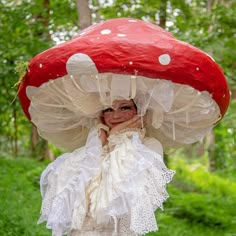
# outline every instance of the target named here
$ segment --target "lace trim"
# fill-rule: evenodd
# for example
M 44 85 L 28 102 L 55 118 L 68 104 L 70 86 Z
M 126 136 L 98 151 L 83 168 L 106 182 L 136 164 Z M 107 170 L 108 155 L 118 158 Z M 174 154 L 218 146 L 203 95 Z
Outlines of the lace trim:
M 158 229 L 156 223 L 154 211 L 158 207 L 162 208 L 163 202 L 167 199 L 168 195 L 164 186 L 172 179 L 174 172 L 167 169 L 164 164 L 160 155 L 149 149 L 142 144 L 137 133 L 133 133 L 132 139 L 128 139 L 127 134 L 123 140 L 123 143 L 119 143 L 112 152 L 107 155 L 103 161 L 101 173 L 97 177 L 92 180 L 89 188 L 90 210 L 92 217 L 96 220 L 97 224 L 106 223 L 115 216 L 119 218 L 125 215 L 129 215 L 131 221 L 129 228 L 134 232 L 138 234 L 144 234 Z

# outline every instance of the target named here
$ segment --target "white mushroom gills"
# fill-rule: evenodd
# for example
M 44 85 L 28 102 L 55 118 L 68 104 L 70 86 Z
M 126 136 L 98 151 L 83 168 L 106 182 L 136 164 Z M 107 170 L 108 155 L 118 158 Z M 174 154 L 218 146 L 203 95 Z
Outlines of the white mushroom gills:
M 174 142 L 176 140 L 176 136 L 175 127 L 175 122 L 173 118 L 172 123 L 172 135 Z
M 186 123 L 188 126 L 189 122 L 189 113 L 190 112 L 186 111 Z

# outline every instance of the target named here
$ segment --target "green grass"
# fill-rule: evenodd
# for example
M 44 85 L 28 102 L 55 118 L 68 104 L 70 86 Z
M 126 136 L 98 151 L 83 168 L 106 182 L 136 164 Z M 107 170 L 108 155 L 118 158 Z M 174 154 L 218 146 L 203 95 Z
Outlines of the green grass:
M 44 168 L 46 164 L 39 163 L 33 160 L 25 159 L 16 159 L 18 160 L 4 159 L 0 158 L 0 180 L 1 178 L 0 187 L 0 235 L 3 236 L 48 236 L 52 234 L 47 230 L 46 230 L 44 225 L 37 225 L 37 221 L 39 216 L 41 200 L 38 183 L 40 174 Z
M 203 166 L 190 166 L 181 161 L 172 164 L 172 168 L 177 170 L 177 172 L 172 183 L 168 186 L 168 190 L 170 197 L 164 205 L 164 211 L 159 210 L 156 214 L 159 228 L 158 232 L 147 234 L 150 236 L 236 236 L 236 215 L 235 211 L 236 195 L 236 182 L 221 175 L 208 173 Z M 42 171 L 46 167 L 46 163 L 40 163 L 34 160 L 21 158 L 16 160 L 0 158 L 0 222 L 0 236 L 48 236 L 52 233 L 45 228 L 45 224 L 37 225 L 37 221 L 39 217 L 41 198 L 39 190 L 39 177 Z

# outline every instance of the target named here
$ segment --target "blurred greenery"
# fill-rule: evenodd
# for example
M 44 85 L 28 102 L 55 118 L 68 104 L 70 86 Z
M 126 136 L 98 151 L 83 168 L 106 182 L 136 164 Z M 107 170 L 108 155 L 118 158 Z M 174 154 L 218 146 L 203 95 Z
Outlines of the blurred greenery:
M 51 235 L 45 230 L 43 225 L 38 226 L 36 225 L 39 214 L 41 201 L 40 197 L 39 186 L 39 178 L 40 174 L 44 168 L 45 164 L 36 162 L 35 160 L 26 159 L 22 158 L 17 160 L 10 159 L 0 158 L 0 163 L 1 167 L 0 176 L 1 181 L 0 184 L 0 235 L 5 236 L 18 236 L 22 235 L 26 236 L 30 235 L 34 236 L 37 235 L 42 236 Z
M 173 181 L 168 186 L 168 191 L 170 196 L 164 206 L 164 211 L 158 210 L 156 213 L 157 220 L 159 227 L 159 231 L 154 233 L 150 233 L 147 235 L 172 236 L 188 235 L 195 236 L 233 236 L 236 232 L 236 217 L 235 213 L 236 191 L 236 182 L 227 177 L 223 177 L 217 173 L 212 174 L 208 172 L 202 163 L 188 163 L 182 159 L 175 158 L 170 161 L 171 168 L 177 170 Z M 0 203 L 0 235 L 5 236 L 14 236 L 18 235 L 33 236 L 37 235 L 42 236 L 51 235 L 51 232 L 45 228 L 45 224 L 37 225 L 37 219 L 39 218 L 41 199 L 39 191 L 39 179 L 42 171 L 48 163 L 38 163 L 36 160 L 23 158 L 16 160 L 4 158 L 0 158 L 1 171 L 0 172 L 0 190 L 1 194 Z M 236 174 L 232 173 L 235 179 Z

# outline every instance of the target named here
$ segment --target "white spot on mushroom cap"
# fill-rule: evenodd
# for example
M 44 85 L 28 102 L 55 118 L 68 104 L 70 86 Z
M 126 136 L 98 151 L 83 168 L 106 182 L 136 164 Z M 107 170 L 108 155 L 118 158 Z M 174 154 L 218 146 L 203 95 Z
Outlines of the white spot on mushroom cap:
M 131 61 L 128 63 L 131 65 L 134 63 Z
M 72 75 L 87 74 L 94 74 L 98 73 L 96 66 L 92 59 L 86 54 L 80 53 L 78 53 L 73 55 L 67 60 L 66 67 L 68 74 Z
M 196 67 L 196 70 L 199 71 L 201 69 L 198 67 Z
M 126 37 L 126 34 L 117 34 L 118 37 Z
M 106 34 L 110 34 L 111 32 L 111 30 L 107 29 L 105 29 L 100 32 L 100 33 L 104 35 Z
M 170 63 L 171 59 L 170 55 L 168 54 L 163 54 L 159 56 L 158 59 L 159 63 L 162 65 L 168 65 Z
M 128 20 L 128 22 L 137 22 L 137 20 L 133 20 L 132 19 Z
M 41 64 L 39 64 L 39 67 L 42 68 L 44 66 Z

